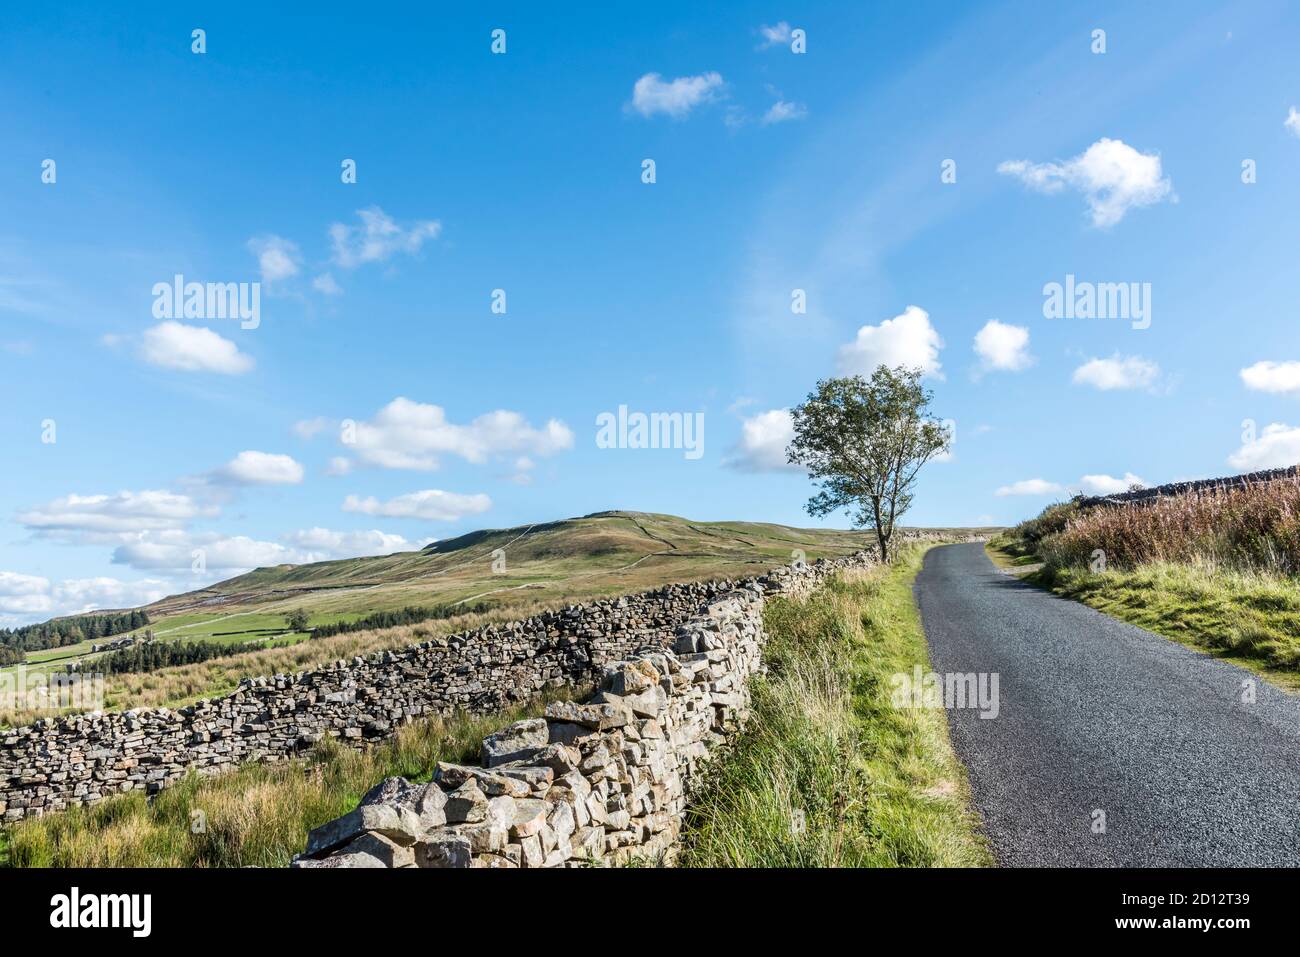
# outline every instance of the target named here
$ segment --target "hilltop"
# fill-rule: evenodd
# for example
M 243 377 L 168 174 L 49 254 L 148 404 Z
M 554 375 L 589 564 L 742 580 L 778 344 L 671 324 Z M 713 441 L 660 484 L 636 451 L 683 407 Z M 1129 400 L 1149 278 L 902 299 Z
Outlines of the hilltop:
M 799 528 L 750 522 L 699 522 L 666 514 L 608 511 L 582 517 L 508 528 L 479 530 L 434 543 L 421 550 L 388 555 L 263 568 L 196 590 L 172 596 L 145 607 L 159 631 L 177 616 L 206 615 L 226 616 L 236 611 L 294 606 L 331 620 L 349 614 L 421 604 L 464 602 L 516 589 L 531 589 L 555 595 L 610 593 L 699 578 L 740 576 L 791 560 L 793 551 L 800 548 L 811 558 L 843 554 L 862 547 L 868 541 L 862 532 Z

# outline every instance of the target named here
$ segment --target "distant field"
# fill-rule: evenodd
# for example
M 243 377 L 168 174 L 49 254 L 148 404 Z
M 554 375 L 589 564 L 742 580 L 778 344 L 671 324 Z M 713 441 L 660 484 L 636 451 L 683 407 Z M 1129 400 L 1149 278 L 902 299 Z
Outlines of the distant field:
M 276 647 L 145 674 L 114 675 L 106 679 L 106 707 L 175 706 L 232 690 L 243 677 L 315 667 L 341 657 L 408 644 L 497 620 L 508 620 L 571 603 L 654 588 L 667 583 L 751 575 L 793 560 L 797 549 L 809 560 L 845 554 L 875 544 L 869 533 L 740 522 L 698 522 L 663 514 L 611 512 L 562 521 L 507 529 L 479 531 L 434 544 L 421 551 L 303 565 L 265 568 L 195 591 L 169 597 L 146 607 L 156 639 L 180 641 L 202 639 L 232 644 L 268 641 Z M 407 607 L 490 603 L 489 612 L 305 642 L 308 634 L 286 632 L 285 614 L 303 608 L 311 626 L 359 619 L 370 613 Z M 73 660 L 92 673 L 94 657 L 86 643 L 32 655 L 28 671 L 59 670 Z M 7 708 L 0 701 L 0 724 L 24 723 L 45 713 Z

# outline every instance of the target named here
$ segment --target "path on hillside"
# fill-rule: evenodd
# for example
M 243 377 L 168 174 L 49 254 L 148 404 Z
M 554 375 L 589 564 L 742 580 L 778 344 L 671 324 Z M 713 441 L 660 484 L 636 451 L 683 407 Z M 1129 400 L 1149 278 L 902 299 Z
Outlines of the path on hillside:
M 1006 866 L 1300 866 L 1300 696 L 1286 694 L 1257 679 L 1255 704 L 1242 703 L 1242 684 L 1251 673 L 1025 583 L 993 567 L 980 542 L 933 548 L 926 556 L 915 589 L 936 673 L 999 673 L 999 716 L 982 719 L 974 708 L 948 711 L 954 747 L 968 770 L 974 799 L 999 861 Z M 1105 834 L 1092 833 L 1093 811 L 1105 811 Z

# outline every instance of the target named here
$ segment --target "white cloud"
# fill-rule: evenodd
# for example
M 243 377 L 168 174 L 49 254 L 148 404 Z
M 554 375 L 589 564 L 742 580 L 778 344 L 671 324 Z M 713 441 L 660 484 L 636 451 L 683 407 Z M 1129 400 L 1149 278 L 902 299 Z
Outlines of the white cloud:
M 1243 443 L 1241 447 L 1228 457 L 1228 463 L 1234 468 L 1244 471 L 1253 471 L 1294 466 L 1300 463 L 1300 428 L 1272 422 L 1252 441 Z
M 334 296 L 342 294 L 343 290 L 337 283 L 329 272 L 314 277 L 312 284 L 314 289 L 326 295 Z
M 405 228 L 400 226 L 377 205 L 356 211 L 361 221 L 361 226 L 349 226 L 342 223 L 334 223 L 328 228 L 333 247 L 332 260 L 342 268 L 351 269 L 366 263 L 386 261 L 397 253 L 412 255 L 418 253 L 425 241 L 436 238 L 441 232 L 441 223 L 433 220 L 418 221 Z
M 349 474 L 353 468 L 353 461 L 343 456 L 337 456 L 331 458 L 325 473 L 331 476 L 343 476 Z
M 193 573 L 196 552 L 200 553 L 203 566 L 209 578 L 231 577 L 257 568 L 285 564 L 299 564 L 362 556 L 385 555 L 419 548 L 432 539 L 413 542 L 400 535 L 375 530 L 359 531 L 338 531 L 316 527 L 288 532 L 279 542 L 255 539 L 245 536 L 226 536 L 211 532 L 196 534 L 181 530 L 146 533 L 118 546 L 113 553 L 113 562 L 144 570 Z
M 414 550 L 422 547 L 437 539 L 425 538 L 413 542 L 398 534 L 385 533 L 379 530 L 351 531 L 339 531 L 316 527 L 296 531 L 283 536 L 283 540 L 297 548 L 329 558 L 387 555 L 395 552 Z
M 498 410 L 478 417 L 466 426 L 448 422 L 443 408 L 398 397 L 380 410 L 371 421 L 356 423 L 354 440 L 348 443 L 350 450 L 364 463 L 395 469 L 433 470 L 439 467 L 439 455 L 455 455 L 474 463 L 484 463 L 491 455 L 504 453 L 549 456 L 573 446 L 574 434 L 563 422 L 552 418 L 541 428 L 534 428 L 516 411 Z
M 1077 368 L 1073 373 L 1072 380 L 1075 384 L 1089 385 L 1101 390 L 1148 389 L 1155 385 L 1159 376 L 1159 366 L 1155 363 L 1137 356 L 1123 357 L 1117 354 L 1109 359 L 1094 358 Z
M 1028 351 L 1029 341 L 1029 328 L 1005 324 L 997 320 L 990 320 L 979 330 L 974 338 L 974 349 L 986 369 L 1010 371 L 1026 369 L 1033 361 Z
M 1126 492 L 1133 485 L 1148 486 L 1146 481 L 1130 472 L 1126 472 L 1122 478 L 1116 478 L 1106 474 L 1084 475 L 1081 479 L 1080 484 L 1082 489 L 1090 494 L 1097 495 L 1111 495 Z
M 298 484 L 302 482 L 304 474 L 303 466 L 288 455 L 248 450 L 239 453 L 236 457 L 212 473 L 216 480 L 234 484 L 253 485 L 278 484 Z
M 863 326 L 858 331 L 855 341 L 841 347 L 839 351 L 839 366 L 843 373 L 870 376 L 879 364 L 894 367 L 899 365 L 921 369 L 924 374 L 942 378 L 938 352 L 944 343 L 930 322 L 928 312 L 910 304 L 903 313 L 876 326 Z
M 637 80 L 634 86 L 631 107 L 646 117 L 663 112 L 677 120 L 685 116 L 696 106 L 713 99 L 719 94 L 723 86 L 722 77 L 715 71 L 693 76 L 679 77 L 665 83 L 659 73 L 647 73 Z
M 262 281 L 269 285 L 297 275 L 300 269 L 301 257 L 297 244 L 278 236 L 269 235 L 250 239 L 247 245 L 250 251 L 257 257 Z
M 725 462 L 728 467 L 744 472 L 803 471 L 799 466 L 788 463 L 786 459 L 786 448 L 794 437 L 793 420 L 789 409 L 776 409 L 755 414 L 743 420 L 741 438 Z
M 763 39 L 758 49 L 763 50 L 779 45 L 788 44 L 791 39 L 791 25 L 785 21 L 781 21 L 772 26 L 764 25 L 760 26 L 758 31 Z
M 1131 472 L 1125 472 L 1122 477 L 1116 477 L 1106 474 L 1093 474 L 1085 475 L 1076 483 L 1070 483 L 1066 486 L 1040 479 L 1026 480 L 1001 487 L 994 493 L 1000 496 L 1023 495 L 1045 495 L 1066 492 L 1073 494 L 1085 493 L 1091 495 L 1113 495 L 1126 492 L 1133 486 L 1148 487 L 1148 482 Z
M 761 121 L 763 125 L 770 125 L 787 121 L 801 119 L 807 116 L 807 108 L 802 104 L 782 100 L 778 100 L 767 110 Z
M 1253 390 L 1274 393 L 1300 393 L 1300 362 L 1294 361 L 1279 362 L 1271 361 L 1260 361 L 1251 366 L 1241 370 L 1239 374 L 1246 387 Z
M 301 420 L 294 423 L 293 430 L 302 439 L 309 440 L 330 426 L 329 420 L 324 417 L 316 417 L 311 419 Z
M 139 492 L 125 491 L 112 495 L 68 495 L 18 513 L 16 517 L 19 523 L 43 536 L 65 537 L 70 534 L 113 535 L 137 533 L 146 530 L 176 529 L 199 515 L 215 514 L 213 509 L 201 509 L 189 496 L 160 490 L 147 490 Z
M 142 535 L 131 541 L 118 546 L 113 553 L 113 562 L 144 570 L 191 571 L 196 560 L 195 552 L 200 550 L 202 563 L 207 572 L 218 573 L 223 577 L 242 573 L 258 567 L 300 562 L 308 559 L 279 543 L 257 540 L 244 536 L 222 536 L 215 533 L 191 534 L 180 529 Z
M 43 577 L 0 571 L 0 626 L 12 627 L 58 616 L 85 613 L 93 610 L 128 608 L 150 603 L 163 597 L 171 591 L 168 583 L 157 579 L 143 579 L 132 583 L 106 577 L 66 580 L 54 583 Z
M 531 474 L 535 467 L 536 463 L 530 458 L 526 456 L 519 456 L 514 463 L 514 472 L 508 479 L 518 485 L 531 485 L 533 481 L 533 475 Z
M 437 490 L 423 490 L 404 495 L 382 502 L 373 497 L 361 498 L 355 495 L 348 495 L 342 506 L 344 511 L 398 518 L 414 518 L 436 521 L 456 521 L 463 517 L 487 511 L 491 506 L 491 499 L 485 494 L 464 495 Z
M 65 580 L 54 587 L 53 594 L 56 614 L 74 614 L 100 609 L 120 609 L 149 604 L 166 596 L 172 589 L 168 582 L 157 579 L 144 579 L 128 582 L 108 577 L 101 576 L 92 578 Z
M 1033 163 L 1027 160 L 1005 161 L 998 166 L 998 173 L 1015 176 L 1032 189 L 1049 193 L 1056 192 L 1067 186 L 1083 193 L 1087 201 L 1094 226 L 1105 228 L 1118 224 L 1130 209 L 1151 205 L 1174 196 L 1171 180 L 1162 175 L 1161 159 L 1158 153 L 1143 154 L 1119 140 L 1101 138 L 1080 155 L 1062 163 Z
M 998 496 L 1042 496 L 1060 493 L 1064 489 L 1059 484 L 1036 478 L 1018 481 L 1011 484 L 999 487 L 994 494 Z
M 50 581 L 46 578 L 5 571 L 0 571 L 0 616 L 21 615 L 31 615 L 48 612 L 51 607 Z
M 173 320 L 168 320 L 146 330 L 144 334 L 141 354 L 145 361 L 158 366 L 187 371 L 200 371 L 234 375 L 245 373 L 253 368 L 255 360 L 239 351 L 235 343 L 204 327 L 188 326 Z
M 1291 132 L 1298 137 L 1300 137 L 1300 114 L 1294 105 L 1289 108 L 1288 115 L 1284 121 L 1284 126 Z

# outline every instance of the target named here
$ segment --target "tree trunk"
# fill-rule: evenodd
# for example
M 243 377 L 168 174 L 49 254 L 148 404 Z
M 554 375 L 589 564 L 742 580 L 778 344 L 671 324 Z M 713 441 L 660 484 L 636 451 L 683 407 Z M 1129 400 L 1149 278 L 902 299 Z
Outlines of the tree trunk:
M 872 508 L 874 520 L 874 527 L 877 537 L 880 556 L 882 564 L 886 563 L 888 559 L 888 537 L 883 533 L 881 523 L 880 505 L 878 499 L 872 498 Z

